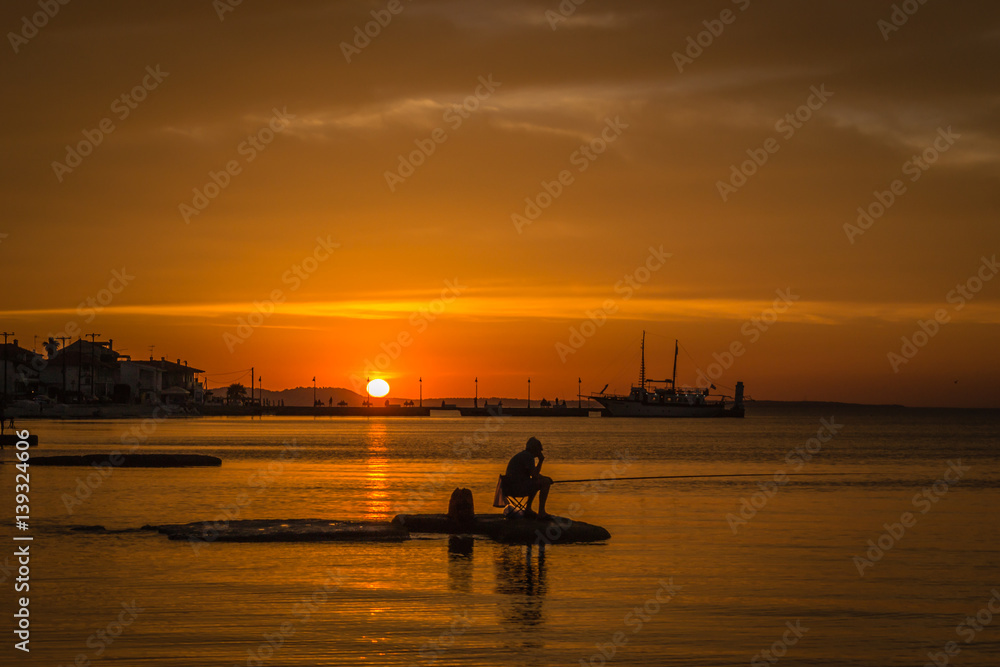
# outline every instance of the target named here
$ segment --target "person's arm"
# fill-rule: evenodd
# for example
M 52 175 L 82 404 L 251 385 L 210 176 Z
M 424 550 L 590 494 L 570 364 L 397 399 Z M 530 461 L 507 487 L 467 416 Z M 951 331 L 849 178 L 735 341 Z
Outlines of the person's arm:
M 535 457 L 531 457 L 530 459 L 525 459 L 523 465 L 524 474 L 530 479 L 534 478 L 538 475 L 540 468 L 540 462 L 537 466 L 535 463 Z
M 540 475 L 542 465 L 544 461 L 544 455 L 540 453 L 537 457 L 539 463 L 534 468 L 533 476 Z

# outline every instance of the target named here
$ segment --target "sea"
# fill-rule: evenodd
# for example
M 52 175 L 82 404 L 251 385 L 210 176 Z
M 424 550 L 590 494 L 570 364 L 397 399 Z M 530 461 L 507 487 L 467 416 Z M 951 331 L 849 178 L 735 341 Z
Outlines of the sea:
M 816 405 L 749 406 L 745 419 L 465 418 L 449 413 L 424 418 L 190 418 L 111 420 L 22 420 L 18 425 L 41 438 L 31 455 L 126 452 L 207 454 L 222 458 L 221 467 L 171 469 L 30 467 L 28 529 L 15 527 L 15 452 L 2 451 L 1 665 L 254 666 L 342 665 L 541 666 L 665 665 L 1000 666 L 1000 411 Z M 547 511 L 607 528 L 612 538 L 598 543 L 510 545 L 479 537 L 419 535 L 398 543 L 335 542 L 241 543 L 171 540 L 146 526 L 204 521 L 315 519 L 387 521 L 400 513 L 446 513 L 453 489 L 470 488 L 477 512 L 491 512 L 498 475 L 531 435 L 542 440 L 546 457 L 542 471 L 556 480 L 598 479 L 553 485 Z M 29 652 L 16 648 L 21 597 L 28 597 Z M 14 553 L 29 544 L 27 578 Z

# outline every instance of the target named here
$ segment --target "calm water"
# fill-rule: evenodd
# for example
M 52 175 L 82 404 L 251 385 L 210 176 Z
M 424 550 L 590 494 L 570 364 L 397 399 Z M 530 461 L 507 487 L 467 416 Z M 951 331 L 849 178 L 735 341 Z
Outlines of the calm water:
M 32 468 L 31 654 L 11 649 L 12 573 L 0 571 L 5 644 L 0 649 L 0 664 L 210 665 L 581 665 L 747 665 L 762 651 L 786 665 L 923 665 L 952 640 L 961 648 L 952 665 L 1000 665 L 1000 633 L 986 605 L 1000 585 L 997 509 L 1000 498 L 1000 419 L 996 412 L 829 409 L 753 410 L 746 420 L 683 421 L 515 418 L 500 424 L 471 419 L 173 419 L 150 428 L 139 451 L 205 453 L 223 457 L 222 468 L 182 470 L 118 470 L 101 479 L 80 468 Z M 592 489 L 580 484 L 553 487 L 549 511 L 605 526 L 613 536 L 608 543 L 527 547 L 434 536 L 397 544 L 207 544 L 198 549 L 150 532 L 83 532 L 72 527 L 100 525 L 111 531 L 151 524 L 237 518 L 389 519 L 400 511 L 444 512 L 453 487 L 472 488 L 478 511 L 489 511 L 497 474 L 531 434 L 546 444 L 546 473 L 557 479 L 712 473 L 810 473 L 764 493 L 753 479 L 622 481 Z M 142 421 L 24 422 L 43 442 L 36 454 L 110 452 Z M 823 429 L 822 417 L 838 426 L 809 462 L 787 462 L 786 455 Z M 10 546 L 13 474 L 8 448 L 2 468 L 4 542 Z M 860 576 L 856 561 L 881 535 L 883 547 Z M 959 459 L 963 468 L 955 484 L 932 486 Z M 914 517 L 896 536 L 882 534 L 907 512 Z M 982 609 L 982 631 L 957 626 Z M 88 497 L 66 509 L 77 490 Z

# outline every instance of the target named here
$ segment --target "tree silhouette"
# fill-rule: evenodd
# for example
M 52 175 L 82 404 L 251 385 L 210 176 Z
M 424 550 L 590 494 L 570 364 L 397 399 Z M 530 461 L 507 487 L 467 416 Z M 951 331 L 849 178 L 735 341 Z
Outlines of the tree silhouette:
M 234 383 L 228 387 L 226 393 L 227 403 L 230 404 L 237 402 L 241 404 L 245 403 L 247 394 L 246 389 L 241 383 Z

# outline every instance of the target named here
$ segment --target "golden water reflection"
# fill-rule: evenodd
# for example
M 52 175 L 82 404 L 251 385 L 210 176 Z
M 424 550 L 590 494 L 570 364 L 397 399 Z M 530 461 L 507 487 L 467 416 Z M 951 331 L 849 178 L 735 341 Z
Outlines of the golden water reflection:
M 388 491 L 388 474 L 389 460 L 387 456 L 387 428 L 385 422 L 371 422 L 365 435 L 366 447 L 365 472 L 364 478 L 365 510 L 364 519 L 369 520 L 384 520 L 390 517 L 391 510 Z
M 545 546 L 521 545 L 498 545 L 495 552 L 496 589 L 501 598 L 499 609 L 501 625 L 520 631 L 538 631 L 544 624 L 544 598 L 547 590 L 546 581 Z
M 471 536 L 463 535 L 450 535 L 448 539 L 448 581 L 449 589 L 464 594 L 469 595 L 473 593 L 473 578 L 474 572 L 473 559 L 475 539 Z

